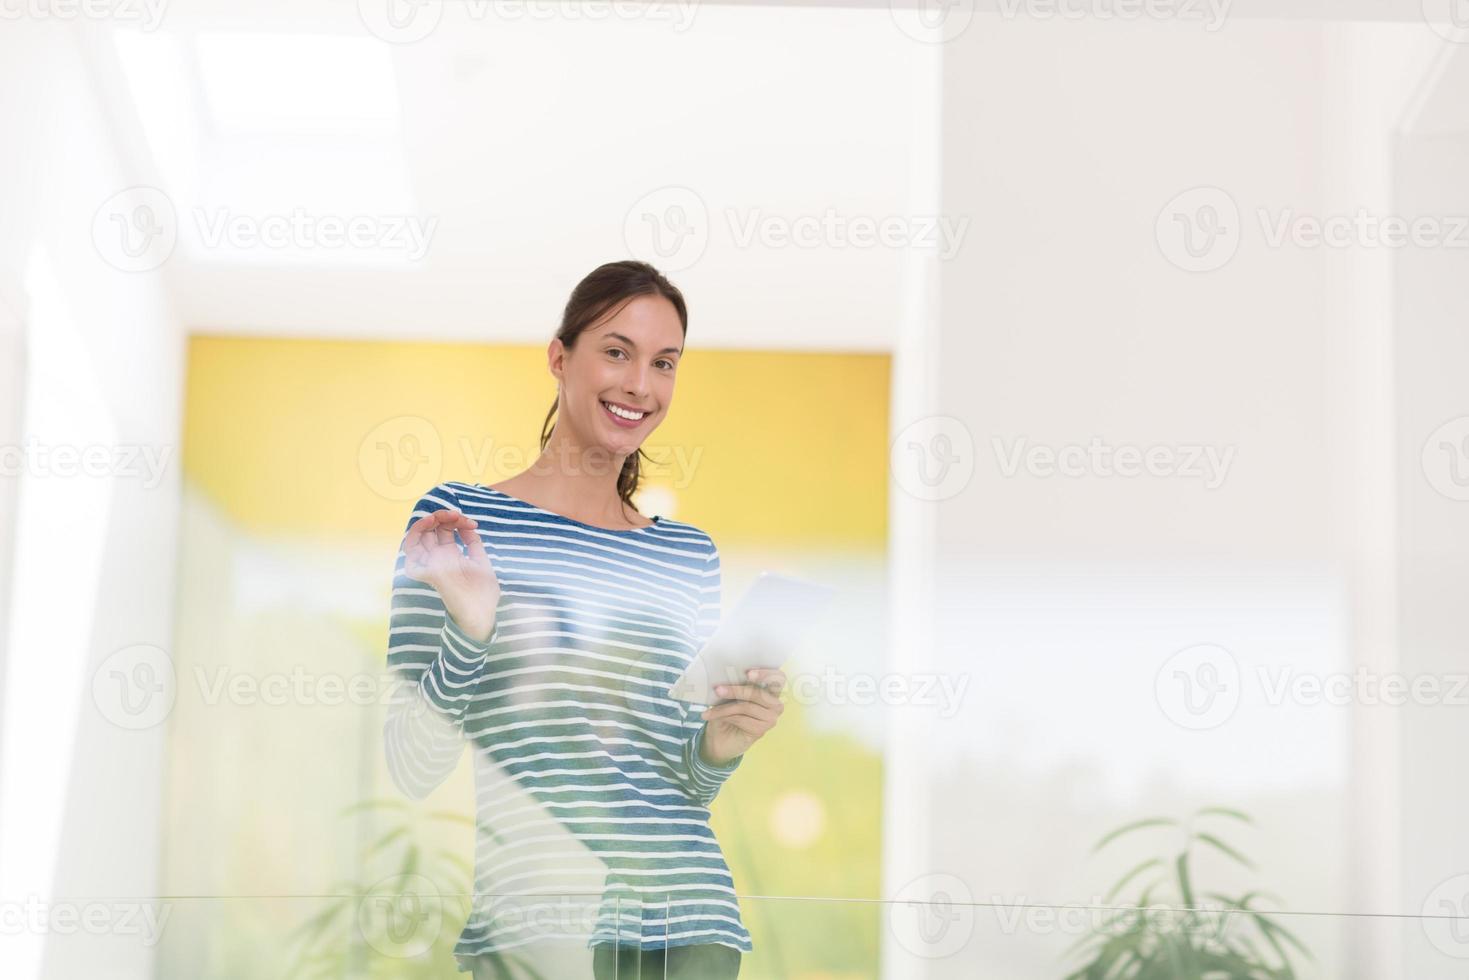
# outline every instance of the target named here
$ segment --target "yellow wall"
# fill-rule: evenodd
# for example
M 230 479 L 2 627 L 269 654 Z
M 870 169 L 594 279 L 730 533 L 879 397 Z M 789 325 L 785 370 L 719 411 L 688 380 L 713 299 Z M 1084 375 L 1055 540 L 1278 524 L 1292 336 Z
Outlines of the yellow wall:
M 442 479 L 495 483 L 530 464 L 554 390 L 543 347 L 403 342 L 271 339 L 200 336 L 190 340 L 184 462 L 188 478 L 245 529 L 325 536 L 398 531 L 418 493 Z M 789 353 L 691 349 L 680 366 L 673 410 L 643 449 L 656 459 L 681 459 L 692 465 L 645 468 L 644 489 L 663 488 L 677 495 L 674 508 L 644 505 L 645 511 L 689 520 L 711 532 L 720 543 L 885 550 L 889 357 L 863 353 Z M 395 449 L 393 472 L 385 472 L 384 454 Z M 509 447 L 520 455 L 496 459 L 500 447 Z

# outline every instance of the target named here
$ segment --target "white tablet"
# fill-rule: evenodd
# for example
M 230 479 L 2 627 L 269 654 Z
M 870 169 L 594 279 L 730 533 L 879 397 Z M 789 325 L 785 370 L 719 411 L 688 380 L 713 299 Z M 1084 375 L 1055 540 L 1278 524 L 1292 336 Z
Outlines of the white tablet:
M 716 685 L 748 683 L 747 670 L 758 667 L 783 667 L 814 620 L 834 594 L 834 587 L 776 572 L 762 571 L 670 689 L 670 696 L 683 701 L 711 705 L 724 701 L 713 692 Z

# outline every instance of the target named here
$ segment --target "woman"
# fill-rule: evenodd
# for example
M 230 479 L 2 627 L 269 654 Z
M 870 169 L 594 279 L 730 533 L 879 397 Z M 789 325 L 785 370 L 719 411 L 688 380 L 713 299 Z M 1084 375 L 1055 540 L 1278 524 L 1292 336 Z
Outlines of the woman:
M 709 826 L 709 805 L 752 744 L 775 726 L 786 676 L 777 669 L 752 671 L 748 682 L 717 692 L 726 700 L 703 710 L 668 697 L 668 689 L 719 622 L 721 583 L 719 552 L 709 535 L 690 523 L 641 516 L 630 502 L 639 482 L 639 448 L 669 411 L 687 330 L 686 306 L 679 290 L 648 264 L 623 260 L 594 269 L 573 291 L 547 355 L 559 392 L 543 426 L 540 457 L 530 469 L 496 485 L 442 482 L 416 502 L 395 569 L 388 666 L 402 682 L 386 725 L 386 755 L 394 781 L 408 795 L 421 799 L 453 770 L 465 739 L 475 745 L 477 835 L 473 908 L 454 951 L 462 969 L 484 977 L 501 977 L 514 956 L 534 963 L 535 941 L 590 934 L 594 977 L 734 978 L 750 942 L 722 851 Z M 567 896 L 591 886 L 596 917 L 579 931 L 543 911 L 530 896 Z M 531 830 L 537 817 L 561 834 Z

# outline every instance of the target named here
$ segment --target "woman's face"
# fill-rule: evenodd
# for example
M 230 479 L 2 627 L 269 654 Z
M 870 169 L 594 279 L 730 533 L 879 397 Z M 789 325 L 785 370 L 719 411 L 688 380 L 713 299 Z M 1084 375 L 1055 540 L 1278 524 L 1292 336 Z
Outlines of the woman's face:
M 614 315 L 583 331 L 572 350 L 566 350 L 559 339 L 553 339 L 550 352 L 552 368 L 562 383 L 563 398 L 557 424 L 568 422 L 582 448 L 602 447 L 616 458 L 634 453 L 665 416 L 672 400 L 676 370 L 683 346 L 683 332 L 677 312 L 670 300 L 658 295 L 643 295 L 626 302 Z M 623 414 L 620 418 L 608 404 Z

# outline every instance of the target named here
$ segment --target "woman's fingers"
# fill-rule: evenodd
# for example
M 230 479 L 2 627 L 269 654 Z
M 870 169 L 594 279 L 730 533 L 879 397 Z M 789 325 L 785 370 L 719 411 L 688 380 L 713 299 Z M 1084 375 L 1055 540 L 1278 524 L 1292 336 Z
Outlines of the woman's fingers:
M 425 573 L 436 560 L 467 558 L 475 561 L 488 560 L 488 556 L 477 530 L 477 521 L 452 508 L 444 508 L 423 516 L 410 526 L 404 537 L 405 568 L 413 578 Z M 461 540 L 465 550 L 461 552 Z
M 477 523 L 472 519 L 466 517 L 459 527 L 460 538 L 465 542 L 468 557 L 477 560 L 488 560 L 488 556 L 482 540 L 477 530 Z
M 457 553 L 462 542 L 464 551 L 460 553 L 475 563 L 488 558 L 480 538 L 476 530 L 478 524 L 473 519 L 461 514 L 454 522 L 446 522 L 443 529 L 447 534 L 447 543 L 453 545 Z
M 421 571 L 428 561 L 428 546 L 434 539 L 428 536 L 432 534 L 437 522 L 432 515 L 427 515 L 411 525 L 405 536 L 402 546 L 405 556 L 405 567 L 411 571 Z
M 702 717 L 709 720 L 719 719 L 730 720 L 737 718 L 746 718 L 754 722 L 768 727 L 774 724 L 778 715 L 778 711 L 751 702 L 735 701 L 713 707 L 702 713 Z
M 742 684 L 738 685 L 717 685 L 714 692 L 722 697 L 739 699 L 764 705 L 773 706 L 780 704 L 779 690 L 770 690 L 758 684 Z
M 737 719 L 722 719 L 725 723 L 730 725 L 738 730 L 754 739 L 758 739 L 762 736 L 769 730 L 769 726 L 761 726 Z
M 709 723 L 725 725 L 738 731 L 749 737 L 752 742 L 762 737 L 774 727 L 754 722 L 748 719 L 717 719 Z
M 459 518 L 453 516 L 447 511 L 440 511 L 435 513 L 437 520 L 435 530 L 436 541 L 441 546 L 458 546 L 455 537 L 455 527 Z
M 409 536 L 416 536 L 425 543 L 458 546 L 456 532 L 467 542 L 471 531 L 477 527 L 477 522 L 456 510 L 445 508 L 426 515 L 410 527 Z
M 760 685 L 778 696 L 787 684 L 787 678 L 784 672 L 777 668 L 753 668 L 746 672 L 751 682 Z
M 439 534 L 439 529 L 444 520 L 441 516 L 447 511 L 438 511 L 421 517 L 411 525 L 405 535 L 403 546 L 405 552 L 414 549 L 422 549 L 437 545 L 440 541 Z
M 436 527 L 437 521 L 433 514 L 428 514 L 412 523 L 405 534 L 404 547 L 405 551 L 412 547 L 421 546 L 425 535 L 432 531 Z

